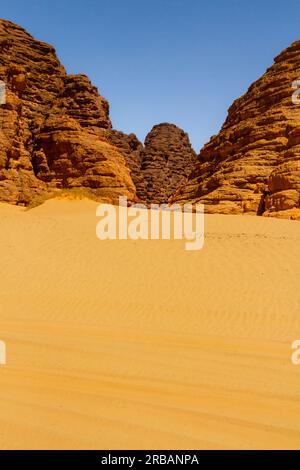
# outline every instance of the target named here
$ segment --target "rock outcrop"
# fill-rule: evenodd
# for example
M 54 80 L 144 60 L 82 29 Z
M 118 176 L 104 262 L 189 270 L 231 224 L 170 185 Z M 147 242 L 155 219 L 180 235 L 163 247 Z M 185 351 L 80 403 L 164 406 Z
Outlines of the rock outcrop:
M 153 128 L 146 138 L 143 146 L 134 134 L 127 135 L 117 131 L 113 131 L 109 132 L 109 141 L 114 144 L 125 157 L 127 164 L 131 171 L 132 178 L 137 190 L 137 195 L 140 201 L 147 203 L 168 203 L 169 198 L 190 173 L 196 161 L 196 155 L 191 146 L 188 135 L 174 124 L 164 123 L 152 127 Z
M 146 182 L 142 170 L 142 159 L 143 145 L 138 139 L 135 134 L 130 134 L 128 135 L 120 131 L 114 130 L 108 131 L 108 138 L 110 143 L 114 145 L 125 158 L 127 166 L 128 166 L 131 172 L 131 176 L 136 188 L 137 197 L 139 201 L 147 202 L 147 191 Z
M 104 200 L 115 202 L 119 195 L 126 195 L 131 201 L 136 199 L 136 191 L 123 155 L 109 141 L 108 135 L 111 129 L 108 102 L 101 97 L 85 75 L 68 76 L 59 61 L 52 46 L 36 40 L 22 28 L 6 20 L 0 20 L 0 80 L 6 84 L 6 101 L 0 108 L 0 200 L 16 204 L 28 204 L 34 196 L 62 188 L 86 187 Z
M 164 123 L 153 127 L 153 128 L 146 138 L 144 147 L 141 153 L 141 169 L 147 191 L 142 195 L 148 202 L 161 203 L 166 203 L 169 198 L 183 181 L 187 178 L 193 167 L 196 161 L 196 155 L 190 143 L 188 135 L 182 130 L 172 124 Z
M 292 218 L 300 218 L 300 94 L 296 87 L 300 88 L 300 41 L 294 43 L 277 57 L 273 66 L 251 86 L 245 95 L 235 101 L 229 110 L 227 118 L 219 134 L 212 137 L 196 157 L 186 133 L 173 124 L 161 124 L 154 127 L 142 145 L 134 134 L 127 135 L 113 129 L 109 116 L 109 105 L 85 75 L 68 75 L 58 59 L 53 47 L 35 39 L 22 28 L 6 20 L 0 20 L 0 201 L 16 204 L 28 204 L 36 196 L 66 188 L 86 188 L 102 200 L 115 203 L 120 195 L 127 196 L 129 201 L 140 201 L 148 203 L 203 202 L 208 213 L 252 214 Z M 4 100 L 1 92 L 4 85 L 6 93 Z
M 0 20 L 0 79 L 6 86 L 6 100 L 0 107 L 0 201 L 27 205 L 35 196 L 65 188 L 87 188 L 100 198 L 115 203 L 120 195 L 127 196 L 129 201 L 156 202 L 167 202 L 169 197 L 188 174 L 195 157 L 187 135 L 175 126 L 164 124 L 155 127 L 148 136 L 144 147 L 134 134 L 127 135 L 113 129 L 109 116 L 109 105 L 85 75 L 68 75 L 60 63 L 52 46 L 36 40 L 22 28 L 6 20 Z
M 171 201 L 184 202 L 201 202 L 205 204 L 207 213 L 225 213 L 238 214 L 242 213 L 275 216 L 292 217 L 299 217 L 300 171 L 300 106 L 292 103 L 292 95 L 295 91 L 292 87 L 293 82 L 300 79 L 300 40 L 291 45 L 275 59 L 275 64 L 257 81 L 252 85 L 244 96 L 236 100 L 229 110 L 227 118 L 219 134 L 212 137 L 210 141 L 201 151 L 196 164 L 186 184 L 182 185 L 173 197 Z

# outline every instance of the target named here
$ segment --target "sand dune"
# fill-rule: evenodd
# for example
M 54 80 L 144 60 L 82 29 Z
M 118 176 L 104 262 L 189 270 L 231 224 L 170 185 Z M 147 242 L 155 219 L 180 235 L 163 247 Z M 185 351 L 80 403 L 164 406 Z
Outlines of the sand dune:
M 233 216 L 206 216 L 206 244 L 201 252 L 186 252 L 182 241 L 99 241 L 96 237 L 96 203 L 89 201 L 61 201 L 53 200 L 31 211 L 0 204 L 1 223 L 0 238 L 1 274 L 0 289 L 0 338 L 7 344 L 7 366 L 0 366 L 0 449 L 225 449 L 300 448 L 300 368 L 291 364 L 291 343 L 300 337 L 300 223 L 281 220 Z

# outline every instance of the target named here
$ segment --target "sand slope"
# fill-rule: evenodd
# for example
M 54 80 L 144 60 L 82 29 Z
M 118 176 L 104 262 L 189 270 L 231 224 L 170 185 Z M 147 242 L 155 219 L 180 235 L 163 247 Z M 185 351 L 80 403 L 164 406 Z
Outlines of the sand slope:
M 7 449 L 82 449 L 155 448 L 159 449 L 300 448 L 300 368 L 291 364 L 291 342 L 300 338 L 300 223 L 249 217 L 225 216 L 206 216 L 206 246 L 201 252 L 186 252 L 182 241 L 99 241 L 96 237 L 96 203 L 88 201 L 50 201 L 28 212 L 21 208 L 0 205 L 1 228 L 0 233 L 0 338 L 7 343 L 7 365 L 0 368 L 0 448 Z

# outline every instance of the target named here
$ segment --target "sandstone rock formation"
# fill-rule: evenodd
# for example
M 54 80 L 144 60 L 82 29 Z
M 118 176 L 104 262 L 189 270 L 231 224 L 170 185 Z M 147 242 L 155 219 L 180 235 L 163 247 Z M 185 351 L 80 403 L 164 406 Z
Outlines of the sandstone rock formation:
M 143 145 L 138 139 L 135 134 L 130 134 L 128 135 L 120 131 L 112 130 L 108 132 L 108 136 L 109 142 L 115 146 L 125 158 L 127 166 L 128 166 L 131 172 L 131 176 L 136 188 L 137 197 L 140 201 L 147 202 L 147 191 L 146 184 L 142 170 L 142 157 Z
M 0 104 L 0 201 L 27 205 L 35 196 L 53 192 L 62 188 L 87 188 L 103 201 L 117 202 L 119 195 L 127 196 L 130 201 L 140 201 L 150 203 L 203 202 L 208 213 L 241 213 L 292 218 L 300 218 L 300 103 L 292 103 L 293 83 L 300 78 L 300 41 L 294 43 L 277 57 L 273 66 L 251 86 L 245 95 L 235 101 L 229 110 L 227 118 L 219 134 L 213 137 L 196 158 L 187 134 L 173 124 L 161 124 L 153 128 L 142 145 L 134 134 L 127 135 L 113 129 L 109 116 L 109 105 L 85 75 L 68 75 L 60 63 L 52 46 L 36 40 L 22 28 L 6 20 L 0 20 L 0 86 L 3 81 L 6 89 L 6 101 Z
M 84 187 L 88 188 L 101 198 L 112 202 L 116 201 L 119 195 L 125 195 L 131 200 L 135 200 L 136 191 L 123 155 L 109 141 L 108 134 L 111 129 L 108 102 L 102 98 L 85 75 L 68 76 L 57 58 L 53 47 L 34 39 L 22 28 L 6 20 L 0 20 L 0 78 L 6 85 L 6 103 L 0 106 L 0 201 L 27 204 L 36 195 L 62 188 Z
M 275 64 L 257 81 L 252 85 L 244 96 L 236 100 L 229 110 L 227 118 L 219 134 L 212 137 L 210 141 L 201 151 L 196 164 L 186 184 L 180 187 L 171 200 L 182 202 L 201 202 L 205 204 L 207 213 L 242 213 L 297 218 L 299 214 L 300 176 L 300 106 L 292 103 L 293 82 L 300 79 L 300 40 L 291 45 L 275 59 Z
M 132 178 L 137 190 L 137 196 L 142 202 L 151 203 L 167 203 L 169 198 L 183 181 L 186 179 L 196 161 L 196 155 L 191 146 L 188 135 L 182 130 L 173 124 L 163 123 L 153 127 L 151 131 L 146 137 L 144 147 L 139 141 L 134 134 L 127 135 L 117 131 L 113 131 L 109 132 L 109 139 L 121 152 L 125 157 L 128 165 L 131 171 Z
M 141 168 L 146 187 L 146 199 L 148 202 L 161 203 L 165 203 L 178 187 L 188 176 L 196 160 L 196 155 L 191 146 L 188 135 L 182 130 L 172 124 L 164 123 L 154 127 L 147 136 L 145 141 L 145 145 L 141 155 Z
M 113 129 L 109 116 L 109 105 L 85 75 L 67 75 L 52 46 L 36 40 L 22 28 L 6 20 L 0 20 L 0 79 L 6 86 L 6 103 L 0 105 L 0 201 L 27 205 L 35 196 L 65 188 L 87 188 L 100 198 L 115 203 L 120 195 L 128 196 L 129 201 L 158 202 L 167 202 L 169 197 L 188 174 L 195 157 L 187 135 L 175 126 L 164 124 L 155 127 L 148 136 L 144 148 L 134 134 L 127 135 Z

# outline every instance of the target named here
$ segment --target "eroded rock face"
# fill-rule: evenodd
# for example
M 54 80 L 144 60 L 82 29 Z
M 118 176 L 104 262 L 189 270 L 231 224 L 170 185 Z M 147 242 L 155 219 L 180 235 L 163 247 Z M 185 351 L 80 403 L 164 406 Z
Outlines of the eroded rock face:
M 196 160 L 196 155 L 191 146 L 188 135 L 182 130 L 172 124 L 164 123 L 153 127 L 153 128 L 146 138 L 144 148 L 141 153 L 141 168 L 146 187 L 145 198 L 148 202 L 159 203 L 166 203 L 169 198 L 189 174 Z
M 86 187 L 105 200 L 115 202 L 119 195 L 126 195 L 130 201 L 135 200 L 136 191 L 123 155 L 109 142 L 108 135 L 111 129 L 108 102 L 99 95 L 97 90 L 85 75 L 68 76 L 57 58 L 53 47 L 34 39 L 23 29 L 8 21 L 0 20 L 0 78 L 6 85 L 6 103 L 0 106 L 0 200 L 6 202 L 28 204 L 34 196 L 61 188 Z
M 63 188 L 85 187 L 105 201 L 117 202 L 120 195 L 128 196 L 129 201 L 140 201 L 149 203 L 200 202 L 205 204 L 207 213 L 255 214 L 274 217 L 300 218 L 300 104 L 296 105 L 292 103 L 293 83 L 300 78 L 300 41 L 294 43 L 276 58 L 273 66 L 257 81 L 252 85 L 244 96 L 235 101 L 229 110 L 228 116 L 219 134 L 212 137 L 197 159 L 186 133 L 173 124 L 161 124 L 152 128 L 143 146 L 133 133 L 129 135 L 113 130 L 109 115 L 109 105 L 85 75 L 67 75 L 52 46 L 36 40 L 22 28 L 8 21 L 0 20 L 0 80 L 6 84 L 6 103 L 0 102 L 0 201 L 26 205 L 36 196 Z
M 147 201 L 147 189 L 146 184 L 142 170 L 142 159 L 143 145 L 138 139 L 135 134 L 130 134 L 128 135 L 120 131 L 112 130 L 107 132 L 108 138 L 110 143 L 117 147 L 120 152 L 125 157 L 126 163 L 129 168 L 131 172 L 131 176 L 136 188 L 137 196 L 138 200 L 143 202 Z
M 127 135 L 112 129 L 108 102 L 101 96 L 85 75 L 67 75 L 59 61 L 52 46 L 36 40 L 22 28 L 8 21 L 0 20 L 0 78 L 6 85 L 6 103 L 0 106 L 0 200 L 16 204 L 28 204 L 35 196 L 63 188 L 86 187 L 102 199 L 116 203 L 119 195 L 127 196 L 129 201 L 156 202 L 167 202 L 169 197 L 188 174 L 195 157 L 187 135 L 175 126 L 164 124 L 155 127 L 148 136 L 144 147 L 134 134 Z
M 169 198 L 189 174 L 196 160 L 196 155 L 191 146 L 188 135 L 182 130 L 172 124 L 164 123 L 155 126 L 147 136 L 143 146 L 134 134 L 127 135 L 118 131 L 114 131 L 108 132 L 110 142 L 117 147 L 124 156 L 131 171 L 132 178 L 136 187 L 138 199 L 142 202 L 147 203 L 167 204 Z
M 229 110 L 228 116 L 219 134 L 212 137 L 209 143 L 200 152 L 199 159 L 190 176 L 187 183 L 178 190 L 172 200 L 183 202 L 188 201 L 205 203 L 207 213 L 240 213 L 274 215 L 287 217 L 288 213 L 282 215 L 282 211 L 292 211 L 294 218 L 299 208 L 300 174 L 300 106 L 292 103 L 292 83 L 300 78 L 300 41 L 293 44 L 277 57 L 273 66 L 257 81 L 252 85 L 244 96 L 235 101 Z

